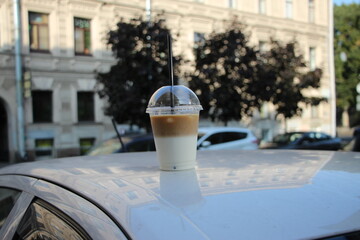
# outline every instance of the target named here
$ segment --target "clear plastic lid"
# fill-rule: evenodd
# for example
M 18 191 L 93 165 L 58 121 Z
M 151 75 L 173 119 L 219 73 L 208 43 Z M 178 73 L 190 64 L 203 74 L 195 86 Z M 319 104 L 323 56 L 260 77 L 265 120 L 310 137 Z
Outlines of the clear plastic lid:
M 173 86 L 165 86 L 160 88 L 154 93 L 150 99 L 147 107 L 146 112 L 153 115 L 164 114 L 178 114 L 197 113 L 203 109 L 196 95 L 193 91 L 186 87 L 182 85 L 177 85 Z

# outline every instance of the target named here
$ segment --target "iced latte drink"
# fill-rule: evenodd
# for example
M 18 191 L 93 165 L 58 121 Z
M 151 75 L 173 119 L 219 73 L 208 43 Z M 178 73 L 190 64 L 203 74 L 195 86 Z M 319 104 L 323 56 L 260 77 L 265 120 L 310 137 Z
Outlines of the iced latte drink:
M 197 136 L 199 117 L 199 111 L 202 109 L 196 96 L 191 90 L 184 86 L 167 86 L 156 91 L 150 100 L 147 112 L 149 113 L 155 141 L 157 155 L 160 165 L 160 169 L 165 170 L 181 170 L 194 168 L 196 163 Z

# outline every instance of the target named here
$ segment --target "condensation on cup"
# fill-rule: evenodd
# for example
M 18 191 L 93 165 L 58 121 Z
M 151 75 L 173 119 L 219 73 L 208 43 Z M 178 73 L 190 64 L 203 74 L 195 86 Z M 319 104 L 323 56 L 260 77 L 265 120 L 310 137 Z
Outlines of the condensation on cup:
M 191 169 L 195 167 L 196 163 L 197 140 L 199 117 L 199 111 L 203 109 L 198 99 L 194 92 L 182 85 L 177 85 L 173 86 L 166 86 L 162 87 L 155 92 L 150 99 L 146 111 L 150 116 L 151 123 L 155 141 L 157 156 L 161 170 L 173 171 Z

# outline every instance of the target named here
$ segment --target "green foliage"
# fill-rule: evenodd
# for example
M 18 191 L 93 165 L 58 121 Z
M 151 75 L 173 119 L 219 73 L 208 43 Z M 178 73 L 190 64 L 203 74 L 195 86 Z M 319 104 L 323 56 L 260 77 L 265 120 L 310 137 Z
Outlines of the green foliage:
M 234 20 L 227 30 L 221 33 L 213 33 L 194 50 L 196 59 L 194 72 L 189 76 L 189 87 L 196 92 L 204 109 L 201 113 L 205 117 L 209 117 L 214 121 L 220 121 L 226 124 L 232 120 L 240 120 L 245 116 L 251 116 L 255 108 L 259 109 L 264 102 L 271 102 L 275 105 L 277 112 L 287 118 L 300 114 L 302 109 L 298 106 L 300 102 L 316 105 L 325 99 L 321 98 L 308 98 L 301 93 L 303 89 L 320 87 L 321 69 L 307 72 L 303 56 L 296 53 L 296 43 L 294 42 L 283 45 L 276 41 L 272 41 L 272 49 L 268 52 L 261 54 L 253 47 L 249 46 L 248 38 L 244 32 L 245 27 Z M 150 24 L 140 18 L 134 19 L 129 22 L 119 21 L 116 29 L 108 33 L 108 43 L 112 50 L 117 62 L 107 73 L 97 73 L 97 78 L 99 85 L 99 96 L 108 100 L 108 104 L 105 110 L 106 114 L 114 117 L 117 122 L 133 124 L 150 129 L 150 122 L 145 111 L 148 101 L 153 93 L 160 87 L 169 84 L 167 37 L 169 30 L 165 25 L 165 21 L 159 17 Z M 179 75 L 179 63 L 183 62 L 182 58 L 179 56 L 174 59 L 174 66 L 175 76 Z
M 259 109 L 264 102 L 271 102 L 275 105 L 277 112 L 287 118 L 301 114 L 302 110 L 298 103 L 317 105 L 326 99 L 319 97 L 307 97 L 303 95 L 302 90 L 310 88 L 319 88 L 322 70 L 306 71 L 306 65 L 302 55 L 296 53 L 296 43 L 293 42 L 283 45 L 276 41 L 271 41 L 271 50 L 261 55 L 255 48 L 249 46 L 248 38 L 243 32 L 245 27 L 234 21 L 226 32 L 211 34 L 207 40 L 195 50 L 196 62 L 195 71 L 189 79 L 189 85 L 197 94 L 203 106 L 205 115 L 210 117 L 214 121 L 221 121 L 225 123 L 232 120 L 239 120 L 245 116 L 251 116 L 255 109 Z
M 226 123 L 232 120 L 240 120 L 243 115 L 250 115 L 253 107 L 260 107 L 253 96 L 248 94 L 248 87 L 252 77 L 255 73 L 255 69 L 257 57 L 254 48 L 248 46 L 248 38 L 242 31 L 242 26 L 235 21 L 228 30 L 222 33 L 212 33 L 204 43 L 199 45 L 194 51 L 196 59 L 195 71 L 190 78 L 189 87 L 196 92 L 204 109 L 202 113 L 205 117 L 210 117 L 213 121 L 217 120 Z
M 355 108 L 356 102 L 356 86 L 360 81 L 360 4 L 350 4 L 348 5 L 334 6 L 334 29 L 335 67 L 336 79 L 337 101 L 337 107 L 344 109 Z
M 271 42 L 271 50 L 263 54 L 259 59 L 258 66 L 258 72 L 257 76 L 251 84 L 254 90 L 252 94 L 257 95 L 261 102 L 270 102 L 274 104 L 278 115 L 282 115 L 286 118 L 290 118 L 296 115 L 303 113 L 299 103 L 303 103 L 312 105 L 316 105 L 327 99 L 320 97 L 308 97 L 303 94 L 303 90 L 311 88 L 319 88 L 322 71 L 321 69 L 316 69 L 312 71 L 306 71 L 306 64 L 302 55 L 296 53 L 297 45 L 296 41 L 283 44 L 273 40 Z
M 167 36 L 171 32 L 165 27 L 165 22 L 159 15 L 151 24 L 139 18 L 133 19 L 129 23 L 122 20 L 117 25 L 116 30 L 108 32 L 108 45 L 110 45 L 117 63 L 111 67 L 110 71 L 106 73 L 97 73 L 97 80 L 101 88 L 98 92 L 101 98 L 105 98 L 109 101 L 104 114 L 114 117 L 118 123 L 126 123 L 150 129 L 149 115 L 145 113 L 148 101 L 153 93 L 162 86 L 169 85 L 168 57 Z M 175 75 L 175 77 L 179 71 L 178 63 L 183 60 L 179 56 L 173 59 Z M 173 81 L 177 82 L 176 76 Z

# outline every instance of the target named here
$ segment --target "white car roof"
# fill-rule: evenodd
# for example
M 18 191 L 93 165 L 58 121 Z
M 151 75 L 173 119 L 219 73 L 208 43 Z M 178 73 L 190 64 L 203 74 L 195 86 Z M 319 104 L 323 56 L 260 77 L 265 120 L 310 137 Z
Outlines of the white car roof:
M 205 133 L 203 134 L 208 133 L 225 132 L 232 132 L 230 131 L 239 132 L 244 132 L 248 133 L 251 132 L 250 130 L 246 128 L 234 127 L 200 127 L 198 130 L 199 133 Z
M 110 212 L 122 225 L 133 239 L 307 239 L 335 235 L 360 230 L 360 154 L 350 152 L 276 150 L 259 150 L 257 151 L 198 151 L 196 170 L 171 172 L 159 170 L 155 152 L 114 154 L 103 156 L 66 158 L 14 165 L 0 169 L 0 175 L 13 174 L 26 175 L 50 181 L 80 194 Z

